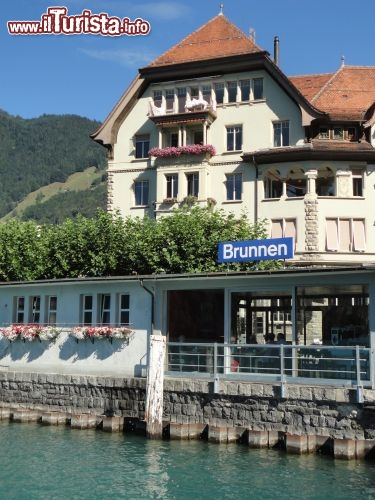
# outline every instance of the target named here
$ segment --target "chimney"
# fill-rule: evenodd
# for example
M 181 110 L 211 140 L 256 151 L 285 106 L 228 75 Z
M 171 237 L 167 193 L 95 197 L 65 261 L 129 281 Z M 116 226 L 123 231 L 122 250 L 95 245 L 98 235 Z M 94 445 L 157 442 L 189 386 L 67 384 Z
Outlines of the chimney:
M 279 63 L 279 38 L 280 37 L 276 36 L 274 38 L 274 62 L 278 67 Z

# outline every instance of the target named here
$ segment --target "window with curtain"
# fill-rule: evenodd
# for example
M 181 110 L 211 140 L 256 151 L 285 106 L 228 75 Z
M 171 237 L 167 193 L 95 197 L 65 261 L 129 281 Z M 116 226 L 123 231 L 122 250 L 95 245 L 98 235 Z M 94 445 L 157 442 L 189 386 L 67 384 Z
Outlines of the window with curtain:
M 236 173 L 234 174 L 226 174 L 226 197 L 227 201 L 241 200 L 242 196 L 242 173 Z
M 330 218 L 326 220 L 326 251 L 345 252 L 364 252 L 366 249 L 365 219 L 338 218 Z

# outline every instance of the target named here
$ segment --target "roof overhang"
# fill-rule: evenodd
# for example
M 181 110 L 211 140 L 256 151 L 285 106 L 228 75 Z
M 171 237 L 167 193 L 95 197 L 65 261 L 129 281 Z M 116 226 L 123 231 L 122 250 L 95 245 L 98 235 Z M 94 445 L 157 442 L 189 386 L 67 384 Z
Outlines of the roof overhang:
M 371 163 L 375 163 L 375 150 L 360 150 L 352 151 L 335 149 L 317 150 L 312 148 L 310 144 L 305 146 L 284 148 L 276 148 L 264 150 L 260 150 L 251 152 L 245 152 L 242 156 L 243 160 L 247 162 L 254 162 L 257 164 L 265 164 L 313 160 L 322 161 L 328 160 L 331 161 L 359 161 Z

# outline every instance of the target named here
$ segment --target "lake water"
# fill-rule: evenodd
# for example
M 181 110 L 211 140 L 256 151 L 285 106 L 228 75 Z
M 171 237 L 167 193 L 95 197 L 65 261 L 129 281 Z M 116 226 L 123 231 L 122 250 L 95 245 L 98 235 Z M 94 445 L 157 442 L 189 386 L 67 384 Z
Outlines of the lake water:
M 92 430 L 75 430 L 68 427 L 46 427 L 39 424 L 21 424 L 0 422 L 0 496 L 2 500 L 44 499 L 48 500 L 101 499 L 215 499 L 325 499 L 375 499 L 375 462 L 341 461 L 325 456 L 296 456 L 273 450 L 255 450 L 239 444 L 213 444 L 200 441 L 155 441 L 131 434 L 109 433 Z

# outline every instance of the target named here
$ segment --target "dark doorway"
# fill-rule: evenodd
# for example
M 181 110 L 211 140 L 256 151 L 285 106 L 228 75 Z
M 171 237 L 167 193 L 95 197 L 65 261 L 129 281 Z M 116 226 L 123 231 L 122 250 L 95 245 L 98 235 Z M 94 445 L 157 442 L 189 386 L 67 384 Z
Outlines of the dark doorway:
M 174 342 L 194 342 L 198 343 L 203 342 L 224 342 L 224 290 L 191 290 L 187 291 L 168 291 L 168 325 L 169 341 Z

